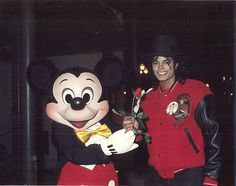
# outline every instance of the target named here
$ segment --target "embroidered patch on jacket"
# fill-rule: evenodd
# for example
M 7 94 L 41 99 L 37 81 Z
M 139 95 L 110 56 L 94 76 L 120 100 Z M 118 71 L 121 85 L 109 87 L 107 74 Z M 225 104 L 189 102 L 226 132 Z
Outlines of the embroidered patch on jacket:
M 189 114 L 190 110 L 190 106 L 191 96 L 187 94 L 182 94 L 179 96 L 178 97 L 176 101 L 178 104 L 178 108 L 177 110 L 173 115 L 176 120 L 183 120 L 191 114 Z
M 178 109 L 178 103 L 175 101 L 171 101 L 173 102 L 169 103 L 166 109 L 166 113 L 169 115 L 172 115 L 176 113 Z

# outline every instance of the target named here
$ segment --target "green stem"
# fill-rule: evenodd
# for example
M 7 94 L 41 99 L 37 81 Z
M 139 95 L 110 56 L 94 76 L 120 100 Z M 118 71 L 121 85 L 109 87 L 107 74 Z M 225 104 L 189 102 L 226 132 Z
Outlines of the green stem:
M 131 109 L 131 112 L 133 112 L 134 103 L 135 97 L 136 96 L 133 96 Z

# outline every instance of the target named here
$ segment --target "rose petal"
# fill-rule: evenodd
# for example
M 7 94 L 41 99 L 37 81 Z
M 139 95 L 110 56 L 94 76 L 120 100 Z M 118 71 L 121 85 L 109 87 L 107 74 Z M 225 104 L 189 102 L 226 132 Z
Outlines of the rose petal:
M 142 89 L 140 87 L 136 89 L 133 94 L 134 94 L 135 97 L 140 97 L 141 95 Z

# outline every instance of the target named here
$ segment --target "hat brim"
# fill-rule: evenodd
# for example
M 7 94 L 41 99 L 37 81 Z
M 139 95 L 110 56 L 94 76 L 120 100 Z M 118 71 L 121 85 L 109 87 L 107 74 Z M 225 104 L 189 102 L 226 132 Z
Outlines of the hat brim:
M 144 56 L 151 57 L 158 56 L 171 57 L 182 56 L 182 54 L 178 53 L 167 53 L 163 52 L 165 53 L 157 52 L 159 53 L 152 53 L 144 54 Z

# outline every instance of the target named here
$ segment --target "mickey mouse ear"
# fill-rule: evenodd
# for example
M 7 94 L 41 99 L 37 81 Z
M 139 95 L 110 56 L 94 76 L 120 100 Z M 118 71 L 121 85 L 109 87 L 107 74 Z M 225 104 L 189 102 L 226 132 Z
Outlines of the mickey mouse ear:
M 98 72 L 98 74 L 102 80 L 102 81 L 106 88 L 110 89 L 114 89 L 119 88 L 119 87 L 123 81 L 125 76 L 125 72 L 124 63 L 119 57 L 112 55 L 110 56 L 106 56 L 101 59 L 97 64 L 94 69 L 97 74 Z
M 48 91 L 51 85 L 51 83 L 55 75 L 58 71 L 58 70 L 51 60 L 44 58 L 40 59 L 37 59 L 31 62 L 27 68 L 27 75 L 26 73 L 28 83 L 30 87 L 33 91 L 38 91 L 43 92 Z

